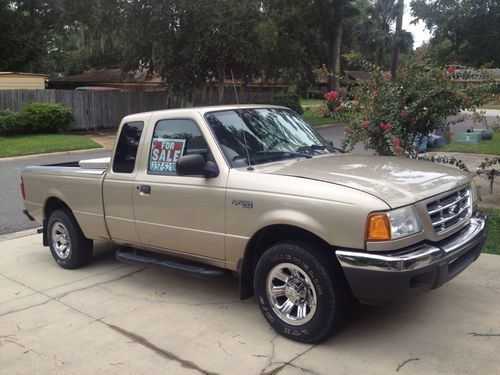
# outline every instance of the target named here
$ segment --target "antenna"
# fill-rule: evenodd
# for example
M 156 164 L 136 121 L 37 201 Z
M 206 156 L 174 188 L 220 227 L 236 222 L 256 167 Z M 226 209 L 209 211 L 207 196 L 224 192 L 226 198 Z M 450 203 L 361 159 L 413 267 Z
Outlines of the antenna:
M 237 105 L 238 112 L 238 116 L 239 116 L 241 121 L 245 124 L 241 115 L 241 111 L 237 92 L 232 69 L 230 70 L 231 74 L 231 77 L 234 91 Z M 243 136 L 245 147 L 245 148 L 247 159 L 248 166 L 247 170 L 251 171 L 255 169 L 251 165 L 248 147 L 245 132 L 243 129 Z

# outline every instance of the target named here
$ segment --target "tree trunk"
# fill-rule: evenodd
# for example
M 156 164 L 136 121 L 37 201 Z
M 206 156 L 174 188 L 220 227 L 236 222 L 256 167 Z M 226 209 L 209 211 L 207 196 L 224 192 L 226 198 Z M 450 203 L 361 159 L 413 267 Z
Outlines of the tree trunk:
M 402 40 L 402 27 L 404 7 L 404 0 L 398 0 L 396 7 L 397 7 L 397 13 L 395 35 L 395 39 L 391 69 L 392 79 L 396 79 L 397 75 L 397 70 L 399 66 L 400 60 L 400 55 Z
M 383 42 L 380 42 L 377 48 L 377 65 L 382 69 L 383 69 L 384 51 L 385 48 Z
M 329 86 L 330 90 L 334 90 L 338 91 L 340 87 L 339 79 L 340 77 L 340 59 L 342 36 L 342 0 L 334 0 L 333 5 L 333 21 L 334 25 L 329 43 L 330 58 L 330 62 L 329 67 L 332 74 L 329 78 Z
M 225 86 L 224 88 L 225 72 L 225 66 L 219 65 L 217 68 L 217 77 L 218 97 L 218 103 L 221 104 L 223 99 Z

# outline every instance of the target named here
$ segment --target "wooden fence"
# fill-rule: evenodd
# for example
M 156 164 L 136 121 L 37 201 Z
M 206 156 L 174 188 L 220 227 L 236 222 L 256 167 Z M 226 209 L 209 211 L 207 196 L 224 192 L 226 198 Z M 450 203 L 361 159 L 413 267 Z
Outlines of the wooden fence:
M 217 88 L 209 88 L 193 94 L 190 104 L 182 103 L 180 98 L 170 95 L 166 92 L 130 92 L 108 91 L 82 91 L 60 90 L 0 90 L 0 111 L 6 110 L 19 111 L 23 104 L 35 102 L 46 103 L 60 103 L 73 110 L 74 120 L 71 130 L 110 129 L 117 128 L 121 119 L 128 114 L 171 108 L 179 108 L 183 106 L 195 106 L 225 104 L 232 104 L 236 102 L 233 90 L 226 89 L 220 102 Z M 263 91 L 239 90 L 238 95 L 240 103 L 271 103 L 273 96 L 277 93 L 270 91 Z

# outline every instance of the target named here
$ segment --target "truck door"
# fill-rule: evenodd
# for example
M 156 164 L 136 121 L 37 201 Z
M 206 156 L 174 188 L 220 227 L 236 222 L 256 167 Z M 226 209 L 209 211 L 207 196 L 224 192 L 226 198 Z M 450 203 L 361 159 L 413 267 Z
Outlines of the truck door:
M 150 247 L 221 260 L 225 259 L 224 239 L 225 235 L 225 193 L 228 169 L 220 154 L 216 155 L 220 160 L 215 160 L 206 138 L 212 142 L 212 147 L 216 147 L 208 133 L 204 134 L 194 118 L 166 118 L 158 117 L 151 119 L 147 137 L 147 154 L 143 157 L 145 164 L 136 177 L 136 187 L 134 191 L 134 205 L 136 226 L 141 243 Z M 222 171 L 218 177 L 209 179 L 197 176 L 178 176 L 175 170 L 176 162 L 181 155 L 202 154 L 206 160 L 214 160 Z
M 133 199 L 133 194 L 135 186 L 135 177 L 137 173 L 138 166 L 136 162 L 141 136 L 143 132 L 144 124 L 142 121 L 136 121 L 123 124 L 115 149 L 115 153 L 111 161 L 110 169 L 105 177 L 103 185 L 103 195 L 106 219 L 106 222 L 112 239 L 132 244 L 139 242 L 134 220 Z

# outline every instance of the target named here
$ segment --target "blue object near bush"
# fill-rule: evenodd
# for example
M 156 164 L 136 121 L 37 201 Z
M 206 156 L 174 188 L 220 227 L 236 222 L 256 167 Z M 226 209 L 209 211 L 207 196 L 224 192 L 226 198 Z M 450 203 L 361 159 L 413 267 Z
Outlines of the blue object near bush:
M 430 148 L 440 148 L 445 146 L 446 142 L 445 143 L 445 139 L 443 136 L 437 135 L 431 134 L 433 135 L 430 135 L 427 143 L 427 147 Z
M 462 144 L 479 144 L 481 141 L 481 137 L 482 139 L 481 133 L 477 132 L 464 132 L 462 133 L 458 133 L 457 136 L 457 143 Z
M 415 136 L 413 143 L 413 146 L 418 148 L 417 152 L 426 152 L 427 150 L 429 137 L 427 136 L 422 137 L 422 141 L 420 142 L 420 136 Z
M 491 130 L 483 129 L 473 129 L 473 132 L 476 133 L 480 133 L 481 135 L 481 139 L 484 140 L 491 140 L 493 136 L 493 132 Z

